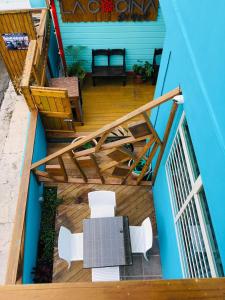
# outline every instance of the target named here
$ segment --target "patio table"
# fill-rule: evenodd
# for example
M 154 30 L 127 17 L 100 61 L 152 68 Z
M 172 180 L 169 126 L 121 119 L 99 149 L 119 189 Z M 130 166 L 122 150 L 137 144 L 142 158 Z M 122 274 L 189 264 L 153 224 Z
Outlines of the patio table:
M 119 217 L 92 218 L 83 220 L 83 268 L 90 268 L 107 267 L 125 265 L 132 265 L 132 257 L 130 240 L 129 227 L 128 217 L 124 217 Z

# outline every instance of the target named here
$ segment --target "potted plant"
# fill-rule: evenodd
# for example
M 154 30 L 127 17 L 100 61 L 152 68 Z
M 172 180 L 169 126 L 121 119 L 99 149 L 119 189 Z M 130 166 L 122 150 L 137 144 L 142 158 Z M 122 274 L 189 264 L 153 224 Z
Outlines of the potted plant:
M 137 177 L 141 174 L 142 170 L 146 163 L 146 161 L 143 157 L 139 162 L 137 166 L 136 166 L 132 172 L 132 176 L 136 178 Z M 128 165 L 130 168 L 133 163 L 134 162 L 132 158 L 128 163 Z M 144 176 L 147 176 L 150 172 L 151 167 L 149 167 L 147 171 L 146 171 Z
M 143 74 L 143 66 L 138 64 L 134 64 L 133 66 L 133 70 L 135 75 L 135 82 L 138 83 L 138 84 L 143 82 L 142 78 Z
M 133 70 L 135 74 L 135 81 L 136 83 L 140 83 L 145 82 L 150 79 L 153 71 L 153 66 L 147 60 L 143 65 L 143 62 L 139 60 L 137 61 L 141 63 L 139 64 L 134 64 L 133 66 Z
M 72 61 L 72 64 L 69 65 L 68 70 L 68 75 L 71 76 L 77 76 L 81 82 L 82 83 L 86 75 L 84 68 L 84 63 L 85 65 L 86 60 L 80 58 L 82 54 L 82 52 L 87 48 L 84 46 L 80 46 L 82 45 L 77 46 L 69 45 L 71 46 L 67 46 L 65 51 Z

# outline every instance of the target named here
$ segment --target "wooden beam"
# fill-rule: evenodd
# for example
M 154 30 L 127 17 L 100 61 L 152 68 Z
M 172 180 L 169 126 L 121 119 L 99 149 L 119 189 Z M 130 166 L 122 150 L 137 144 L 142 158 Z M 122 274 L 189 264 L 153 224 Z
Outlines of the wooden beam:
M 99 165 L 101 173 L 102 172 L 104 172 L 109 169 L 113 167 L 115 167 L 121 164 L 122 163 L 127 161 L 130 160 L 130 157 L 126 157 L 128 158 L 125 158 L 118 162 L 116 161 L 114 161 L 103 163 Z
M 6 281 L 5 279 L 6 284 L 15 284 L 16 281 L 18 264 L 23 230 L 27 199 L 29 185 L 30 175 L 30 169 L 32 160 L 34 143 L 36 128 L 38 112 L 32 110 L 30 118 L 30 125 L 29 129 L 26 149 L 22 175 L 20 182 L 20 186 L 15 217 L 10 249 L 8 260 L 7 272 L 6 277 Z
M 69 155 L 74 164 L 78 169 L 79 170 L 82 177 L 85 183 L 86 181 L 87 183 L 87 175 L 86 177 L 85 173 L 81 167 L 78 161 L 72 152 L 69 152 Z
M 225 293 L 225 278 L 212 278 L 208 279 L 195 279 L 159 280 L 145 280 L 143 281 L 131 280 L 116 282 L 89 282 L 87 283 L 83 282 L 40 284 L 18 285 L 10 286 L 6 285 L 0 287 L 0 299 L 21 300 L 59 300 L 63 299 L 67 300 L 76 298 L 80 300 L 94 299 L 97 300 L 115 300 L 113 299 L 123 300 L 127 299 L 132 300 L 182 300 L 213 300 L 223 300 Z
M 140 153 L 138 157 L 131 166 L 130 169 L 130 170 L 126 176 L 124 178 L 122 182 L 122 184 L 125 184 L 127 179 L 132 172 L 138 164 L 143 156 L 144 156 L 147 151 L 155 141 L 155 138 L 152 137 L 148 143 L 146 143 L 144 147 Z
M 54 179 L 47 178 L 45 177 L 40 177 L 39 175 L 38 179 L 40 182 L 49 183 L 56 183 L 58 182 L 76 184 L 102 184 L 102 182 L 100 178 L 88 178 L 87 182 L 84 182 L 83 178 L 73 177 L 69 176 L 68 179 L 68 181 L 65 181 L 63 176 L 54 176 Z M 122 185 L 122 180 L 118 178 L 115 178 L 107 177 L 103 180 L 105 181 L 104 184 L 109 185 Z M 127 180 L 126 185 L 131 186 L 137 186 L 137 180 L 132 178 L 129 178 L 129 180 Z M 151 181 L 143 181 L 143 179 L 140 183 L 141 186 L 152 186 L 152 185 Z
M 151 152 L 150 153 L 148 158 L 142 170 L 140 175 L 139 175 L 137 179 L 137 183 L 139 184 L 145 175 L 145 174 L 149 167 L 150 163 L 151 163 L 154 156 L 155 155 L 159 145 L 156 141 Z
M 29 44 L 29 46 L 27 52 L 24 68 L 21 80 L 20 86 L 23 87 L 28 87 L 30 82 L 31 73 L 32 73 L 33 64 L 35 57 L 37 42 L 36 40 L 31 40 Z
M 164 135 L 161 147 L 157 160 L 154 170 L 152 178 L 153 184 L 154 184 L 157 174 L 160 164 L 168 139 L 169 135 L 174 119 L 175 115 L 177 110 L 178 104 L 174 102 L 172 106 L 171 110 L 167 124 Z
M 100 178 L 102 184 L 106 183 L 105 182 L 105 180 L 102 174 L 101 175 L 101 171 L 99 167 L 98 163 L 94 154 L 91 154 L 90 156 L 92 159 L 94 163 L 96 170 L 97 173 Z
M 145 111 L 152 109 L 168 101 L 174 97 L 175 96 L 180 94 L 181 92 L 179 88 L 177 88 L 173 90 L 154 100 L 146 104 L 126 115 L 109 124 L 108 124 L 96 131 L 92 133 L 80 140 L 63 148 L 33 164 L 32 169 L 44 164 L 53 159 L 78 147 L 84 144 L 101 135 L 107 131 L 111 130 L 120 125 L 139 115 Z
M 59 156 L 58 158 L 59 164 L 61 168 L 65 182 L 67 182 L 68 181 L 68 177 L 65 166 L 63 161 L 62 156 Z
M 95 152 L 98 152 L 100 149 L 103 143 L 104 143 L 108 136 L 110 132 L 109 130 L 108 132 L 106 132 L 102 135 L 95 148 Z
M 162 144 L 161 140 L 158 135 L 158 134 L 152 124 L 146 111 L 142 113 L 143 116 L 145 120 L 150 131 L 152 132 L 156 139 L 158 143 L 158 144 Z
M 152 135 L 148 135 L 143 137 L 137 138 L 136 139 L 133 137 L 123 138 L 119 140 L 105 144 L 103 144 L 101 149 L 102 151 L 111 149 L 112 148 L 116 148 L 122 146 L 126 144 L 134 143 L 145 140 L 149 138 L 151 138 Z M 89 155 L 93 153 L 95 153 L 95 148 L 92 148 L 88 149 L 76 152 L 75 155 L 76 158 L 83 156 Z

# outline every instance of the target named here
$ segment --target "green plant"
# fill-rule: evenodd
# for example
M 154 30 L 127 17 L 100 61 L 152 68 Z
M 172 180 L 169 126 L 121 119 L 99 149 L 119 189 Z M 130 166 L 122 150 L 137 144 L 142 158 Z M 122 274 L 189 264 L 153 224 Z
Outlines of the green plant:
M 151 64 L 147 61 L 146 60 L 144 64 L 143 65 L 143 61 L 139 60 L 137 61 L 141 64 L 134 64 L 133 66 L 133 70 L 136 75 L 140 75 L 143 81 L 147 81 L 151 76 L 153 71 L 153 67 L 152 64 Z
M 62 200 L 57 198 L 57 188 L 46 187 L 44 190 L 44 200 L 42 204 L 41 221 L 40 229 L 39 242 L 38 257 L 36 267 L 33 271 L 34 279 L 35 283 L 51 282 L 52 271 L 53 265 L 53 257 L 55 237 L 55 222 L 56 210 L 58 206 L 62 203 Z
M 142 159 L 141 159 L 138 164 L 135 168 L 134 171 L 137 171 L 135 172 L 140 173 L 142 170 L 146 162 L 146 160 Z
M 82 52 L 87 48 L 84 46 L 80 46 L 82 45 L 77 46 L 69 45 L 71 46 L 67 46 L 65 50 L 66 55 L 69 56 L 72 61 L 72 63 L 68 68 L 68 75 L 71 76 L 76 76 L 80 79 L 83 80 L 86 74 L 83 66 L 86 61 L 87 60 L 81 59 L 80 58 L 81 54 L 82 56 Z

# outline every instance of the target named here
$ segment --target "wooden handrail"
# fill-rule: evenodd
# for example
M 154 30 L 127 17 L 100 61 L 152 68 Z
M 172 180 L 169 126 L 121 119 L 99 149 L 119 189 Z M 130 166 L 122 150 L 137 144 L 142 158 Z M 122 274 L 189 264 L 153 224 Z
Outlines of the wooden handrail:
M 177 95 L 181 94 L 181 91 L 179 87 L 178 87 L 165 94 L 154 100 L 142 106 L 122 117 L 116 120 L 111 123 L 106 125 L 98 130 L 90 134 L 76 142 L 67 146 L 44 158 L 32 164 L 31 169 L 32 170 L 36 169 L 37 168 L 42 165 L 47 163 L 53 159 L 58 157 L 74 149 L 79 147 L 84 144 L 98 137 L 103 135 L 107 132 L 109 132 L 113 130 L 113 129 L 145 112 L 154 108 L 170 100 Z M 103 146 L 102 144 L 101 147 Z

